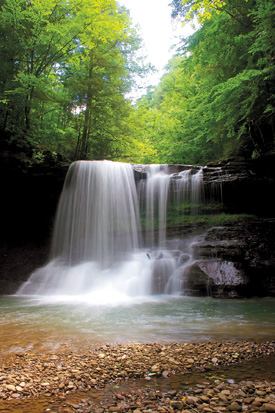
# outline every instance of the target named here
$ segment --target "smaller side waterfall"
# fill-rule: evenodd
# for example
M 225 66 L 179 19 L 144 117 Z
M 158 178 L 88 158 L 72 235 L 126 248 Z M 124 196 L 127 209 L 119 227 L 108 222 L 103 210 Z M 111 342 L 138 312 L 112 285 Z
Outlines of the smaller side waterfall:
M 203 174 L 203 168 L 200 168 L 196 173 L 191 176 L 191 199 L 192 211 L 193 215 L 197 214 L 199 210 L 199 206 L 202 201 L 202 194 Z
M 178 241 L 176 246 L 177 250 L 170 250 L 167 238 L 167 214 L 173 209 L 178 213 L 186 204 L 190 210 L 190 214 L 194 215 L 198 213 L 200 204 L 203 200 L 203 167 L 196 170 L 187 169 L 178 173 L 169 173 L 167 165 L 151 165 L 147 167 L 147 178 L 142 180 L 139 185 L 139 193 L 141 209 L 145 212 L 145 238 L 147 242 L 147 247 L 150 247 L 150 259 L 152 260 L 151 293 L 158 293 L 175 294 L 182 292 L 183 284 L 183 277 L 184 269 L 192 263 L 192 243 L 194 239 L 189 239 L 184 242 Z
M 187 169 L 179 173 L 175 176 L 174 183 L 174 188 L 176 203 L 179 204 L 180 202 L 184 202 L 187 199 L 191 189 L 190 190 L 191 184 L 191 169 Z
M 190 211 L 192 215 L 196 215 L 199 211 L 199 206 L 203 201 L 203 169 L 202 167 L 193 173 L 192 169 L 187 169 L 177 174 L 172 174 L 172 179 L 175 203 L 179 205 L 182 203 L 189 203 L 191 207 Z
M 146 192 L 145 196 L 146 202 L 146 225 L 147 239 L 151 246 L 158 244 L 160 246 L 164 246 L 166 239 L 166 222 L 167 208 L 168 196 L 170 180 L 170 176 L 167 172 L 167 168 L 165 166 L 157 165 L 150 165 L 148 168 L 148 174 L 146 182 Z M 155 231 L 158 232 L 156 240 Z
M 139 184 L 139 195 L 141 208 L 145 209 L 145 225 L 146 239 L 148 246 L 152 246 L 165 247 L 166 243 L 167 217 L 167 213 L 172 204 L 178 209 L 182 203 L 189 203 L 191 207 L 192 216 L 198 213 L 200 204 L 203 200 L 203 167 L 194 172 L 190 169 L 185 170 L 177 174 L 168 174 L 168 165 L 149 165 L 147 168 L 147 178 L 142 180 Z

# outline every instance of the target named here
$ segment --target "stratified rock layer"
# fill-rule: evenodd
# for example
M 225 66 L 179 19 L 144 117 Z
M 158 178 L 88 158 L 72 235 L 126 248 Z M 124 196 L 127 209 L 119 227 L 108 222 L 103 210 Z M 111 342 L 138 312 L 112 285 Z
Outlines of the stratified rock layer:
M 194 245 L 194 254 L 197 260 L 188 270 L 186 274 L 187 281 L 185 286 L 187 293 L 189 289 L 195 293 L 207 293 L 214 296 L 228 297 L 249 296 L 255 295 L 258 296 L 275 295 L 275 219 L 264 219 L 242 224 L 237 224 L 211 228 L 207 232 L 203 241 Z M 202 281 L 204 276 L 204 284 Z

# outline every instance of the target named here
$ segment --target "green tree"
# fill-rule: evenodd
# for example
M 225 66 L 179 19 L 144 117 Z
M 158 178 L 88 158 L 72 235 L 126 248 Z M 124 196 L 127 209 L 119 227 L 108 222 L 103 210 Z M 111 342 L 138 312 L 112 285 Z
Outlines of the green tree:
M 115 0 L 71 0 L 67 1 L 50 0 L 46 2 L 41 0 L 2 0 L 0 4 L 0 30 L 5 42 L 0 45 L 0 58 L 5 62 L 0 72 L 0 127 L 2 134 L 10 136 L 14 140 L 29 141 L 38 152 L 48 150 L 64 154 L 70 158 L 111 156 L 122 152 L 123 138 L 126 132 L 126 118 L 131 107 L 125 96 L 131 85 L 133 74 L 143 70 L 135 58 L 135 53 L 139 47 L 139 40 L 133 28 L 126 9 L 120 7 Z
M 248 157 L 259 156 L 274 148 L 274 95 L 271 88 L 274 83 L 274 20 L 274 3 L 270 0 L 263 1 L 227 2 L 218 3 L 205 1 L 175 2 L 179 6 L 177 13 L 189 19 L 191 10 L 193 15 L 206 12 L 208 5 L 212 10 L 211 15 L 201 15 L 203 23 L 198 31 L 183 43 L 180 53 L 171 60 L 166 73 L 157 87 L 147 95 L 146 101 L 148 106 L 144 124 L 145 134 L 156 150 L 155 157 L 164 162 L 204 163 L 233 155 L 240 155 Z M 155 126 L 152 130 L 148 117 L 150 113 L 154 113 Z M 142 106 L 143 99 L 137 104 Z

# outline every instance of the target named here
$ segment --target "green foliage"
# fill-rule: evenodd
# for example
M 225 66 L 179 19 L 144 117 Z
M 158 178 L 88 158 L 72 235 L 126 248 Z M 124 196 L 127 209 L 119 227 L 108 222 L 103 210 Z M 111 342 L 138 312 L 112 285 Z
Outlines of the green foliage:
M 274 33 L 275 7 L 273 0 L 172 0 L 173 14 L 184 21 L 194 18 L 200 22 L 200 28 L 189 40 L 184 39 L 181 49 L 171 60 L 160 83 L 133 105 L 126 97 L 134 82 L 137 75 L 144 76 L 148 70 L 139 60 L 137 52 L 140 42 L 127 13 L 115 0 L 0 0 L 0 131 L 1 135 L 7 137 L 19 147 L 33 148 L 33 157 L 36 163 L 42 161 L 44 152 L 50 151 L 54 156 L 58 153 L 71 159 L 87 158 L 92 159 L 113 159 L 134 162 L 205 163 L 218 160 L 236 154 L 248 157 L 257 157 L 274 148 L 274 117 L 275 107 L 273 87 L 275 74 L 274 61 L 275 39 Z
M 124 140 L 128 134 L 127 119 L 131 105 L 124 95 L 130 90 L 135 72 L 142 73 L 143 69 L 134 56 L 139 47 L 139 40 L 131 24 L 127 11 L 119 6 L 115 0 L 46 0 L 0 0 L 0 32 L 2 41 L 0 47 L 0 57 L 3 64 L 0 69 L 0 128 L 3 134 L 18 140 L 22 139 L 27 140 L 34 146 L 36 155 L 46 151 L 58 152 L 70 158 L 95 158 L 117 156 L 123 151 Z
M 219 214 L 205 215 L 200 214 L 198 215 L 171 215 L 167 217 L 167 225 L 170 229 L 176 226 L 187 225 L 191 225 L 195 227 L 209 227 L 227 225 L 239 223 L 246 223 L 255 220 L 256 217 L 254 215 L 244 214 L 235 214 L 217 213 Z
M 213 13 L 219 13 L 224 10 L 227 2 L 223 0 L 172 0 L 171 4 L 173 8 L 173 15 L 174 17 L 178 15 L 184 16 L 185 20 L 188 21 L 193 19 L 197 16 L 200 22 L 204 22 L 212 17 Z
M 188 39 L 180 53 L 172 59 L 165 75 L 158 86 L 139 101 L 135 109 L 137 125 L 132 134 L 143 135 L 154 148 L 153 161 L 177 163 L 204 163 L 221 159 L 236 154 L 248 157 L 261 155 L 274 147 L 274 95 L 272 91 L 275 76 L 274 57 L 275 44 L 274 37 L 274 4 L 271 0 L 259 1 L 242 2 L 174 1 L 174 6 L 178 8 L 176 13 L 188 18 L 190 14 L 207 13 L 201 16 L 204 23 L 198 31 Z M 208 7 L 213 9 L 212 15 L 207 14 Z M 143 118 L 143 125 L 139 122 Z

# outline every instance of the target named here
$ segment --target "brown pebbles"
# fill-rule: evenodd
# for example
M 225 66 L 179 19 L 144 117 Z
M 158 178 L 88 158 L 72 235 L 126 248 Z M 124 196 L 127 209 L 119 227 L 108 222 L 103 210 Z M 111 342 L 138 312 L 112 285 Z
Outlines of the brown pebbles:
M 32 399 L 43 397 L 66 399 L 70 395 L 76 393 L 83 394 L 95 389 L 102 389 L 111 384 L 115 386 L 133 379 L 144 379 L 149 382 L 157 377 L 166 380 L 178 373 L 193 372 L 200 372 L 202 376 L 206 371 L 214 371 L 222 366 L 237 365 L 243 361 L 271 355 L 275 352 L 274 342 L 255 343 L 246 341 L 231 341 L 226 342 L 153 344 L 104 345 L 97 348 L 85 348 L 78 352 L 68 351 L 42 354 L 29 352 L 7 355 L 0 363 L 0 398 L 7 401 L 12 400 Z M 269 381 L 242 381 L 238 383 L 218 380 L 207 381 L 203 384 L 191 386 L 186 389 L 160 391 L 152 386 L 137 389 L 124 393 L 114 392 L 111 397 L 101 405 L 94 405 L 87 397 L 73 405 L 65 405 L 57 411 L 62 413 L 83 412 L 103 413 L 108 412 L 183 412 L 237 412 L 241 411 L 254 412 L 275 412 L 274 396 L 275 384 Z

